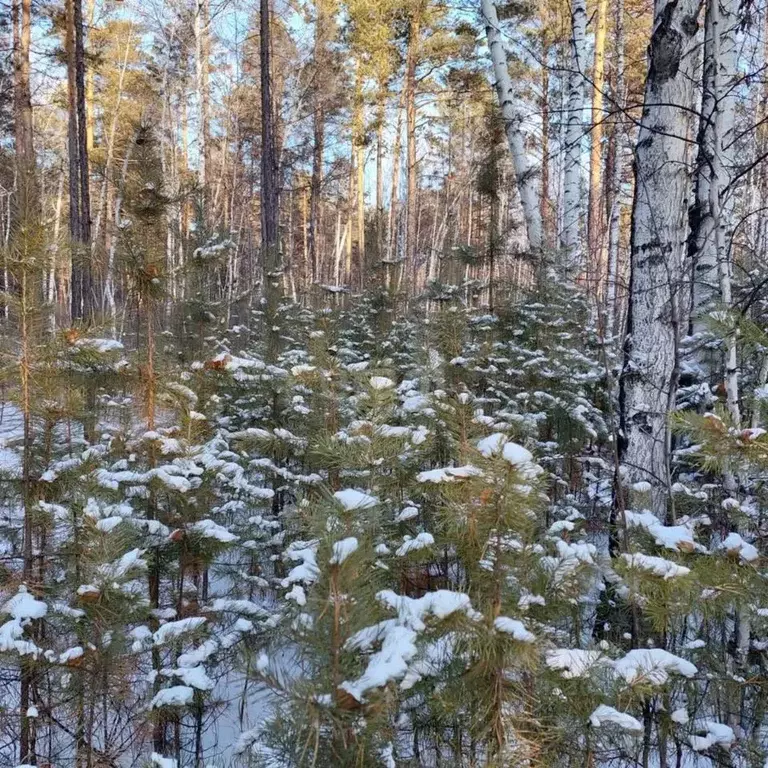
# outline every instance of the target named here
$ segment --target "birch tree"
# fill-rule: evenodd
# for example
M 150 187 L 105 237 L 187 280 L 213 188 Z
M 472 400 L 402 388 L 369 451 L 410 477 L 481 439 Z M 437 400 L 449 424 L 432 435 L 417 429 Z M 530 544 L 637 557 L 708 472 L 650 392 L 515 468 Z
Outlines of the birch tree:
M 526 223 L 526 230 L 530 249 L 535 252 L 541 249 L 543 240 L 539 185 L 540 169 L 526 151 L 525 140 L 521 125 L 523 117 L 518 107 L 515 92 L 510 74 L 496 7 L 494 0 L 481 0 L 481 10 L 485 25 L 486 37 L 492 63 L 494 83 L 504 123 L 506 135 L 512 157 L 516 180 Z
M 630 482 L 646 481 L 651 484 L 653 512 L 660 518 L 666 517 L 669 477 L 669 414 L 674 405 L 678 373 L 678 341 L 680 333 L 680 308 L 683 284 L 682 276 L 687 230 L 687 209 L 690 175 L 686 155 L 688 117 L 693 109 L 695 58 L 693 54 L 698 26 L 698 1 L 656 0 L 642 118 L 635 153 L 636 183 L 632 217 L 632 242 L 630 258 L 630 287 L 621 388 L 623 441 L 622 459 Z
M 604 293 L 607 276 L 606 271 L 606 250 L 604 240 L 604 208 L 601 204 L 603 197 L 601 193 L 603 138 L 604 134 L 603 127 L 604 117 L 603 110 L 605 79 L 605 53 L 607 30 L 608 0 L 598 0 L 595 23 L 594 61 L 592 75 L 591 140 L 589 167 L 588 226 L 588 236 L 589 258 L 593 268 L 596 298 L 600 301 Z
M 708 314 L 718 298 L 727 311 L 731 304 L 731 238 L 734 198 L 731 183 L 734 167 L 736 93 L 738 4 L 732 0 L 708 0 L 706 7 L 701 113 L 697 139 L 698 149 L 695 182 L 695 198 L 689 212 L 690 229 L 689 256 L 693 270 L 693 291 L 692 322 L 694 334 L 702 338 L 708 329 Z M 736 426 L 740 422 L 736 338 L 734 329 L 726 337 L 726 365 L 725 386 L 728 411 Z M 711 377 L 710 362 L 705 352 L 699 351 L 698 358 L 705 376 Z
M 563 196 L 563 222 L 560 238 L 560 245 L 563 252 L 566 272 L 572 275 L 583 267 L 583 257 L 580 234 L 581 218 L 582 176 L 581 161 L 583 130 L 584 94 L 584 81 L 586 61 L 586 0 L 572 0 L 571 9 L 570 70 L 568 77 L 568 120 L 565 135 Z

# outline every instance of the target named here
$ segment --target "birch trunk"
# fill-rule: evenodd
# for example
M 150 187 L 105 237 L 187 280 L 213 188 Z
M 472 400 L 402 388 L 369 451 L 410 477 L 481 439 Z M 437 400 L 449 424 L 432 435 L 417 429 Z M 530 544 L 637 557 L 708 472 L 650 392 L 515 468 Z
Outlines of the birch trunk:
M 566 274 L 574 275 L 579 273 L 584 266 L 584 262 L 580 239 L 582 178 L 581 163 L 581 149 L 583 134 L 584 90 L 584 81 L 586 58 L 586 0 L 573 0 L 571 4 L 570 72 L 568 79 L 568 115 L 565 139 L 563 195 L 563 224 L 560 237 L 560 246 L 563 252 Z
M 604 238 L 604 207 L 601 203 L 602 178 L 603 110 L 603 91 L 605 84 L 605 49 L 607 30 L 607 20 L 608 0 L 598 0 L 596 15 L 594 62 L 592 79 L 591 138 L 589 173 L 588 222 L 589 261 L 594 264 L 593 272 L 595 281 L 595 292 L 599 303 L 604 295 L 607 279 L 606 252 Z
M 542 223 L 538 184 L 540 170 L 526 152 L 525 139 L 521 128 L 522 116 L 517 106 L 513 87 L 507 64 L 507 56 L 500 31 L 497 10 L 494 0 L 481 0 L 481 9 L 485 24 L 487 42 L 491 57 L 496 90 L 505 126 L 505 131 L 513 162 L 514 171 L 526 222 L 526 229 L 530 251 L 541 251 L 542 243 Z
M 698 0 L 655 0 L 653 29 L 649 49 L 649 68 L 646 80 L 643 113 L 635 152 L 636 180 L 632 222 L 632 242 L 630 258 L 630 290 L 621 387 L 623 448 L 620 454 L 630 482 L 645 481 L 651 484 L 652 510 L 659 518 L 666 518 L 669 484 L 669 435 L 668 414 L 674 402 L 677 380 L 677 353 L 683 258 L 685 252 L 687 199 L 691 175 L 686 164 L 687 119 L 693 108 L 694 47 L 697 30 Z
M 732 196 L 729 186 L 735 162 L 733 155 L 735 108 L 735 79 L 741 75 L 736 72 L 738 8 L 736 0 L 711 0 L 706 4 L 702 106 L 698 137 L 695 201 L 689 212 L 690 229 L 689 254 L 693 268 L 692 329 L 694 334 L 704 334 L 707 330 L 707 316 L 715 301 L 720 300 L 727 310 L 731 304 L 731 270 L 729 242 L 732 229 Z M 738 397 L 738 378 L 735 333 L 729 333 L 726 342 L 726 367 L 725 386 L 728 411 L 737 427 L 740 419 Z M 711 376 L 711 361 L 708 353 L 699 353 L 699 362 L 705 376 Z
M 610 336 L 620 332 L 616 327 L 619 273 L 619 253 L 621 241 L 621 222 L 623 209 L 622 184 L 626 143 L 624 116 L 622 110 L 626 101 L 625 62 L 624 0 L 616 0 L 616 26 L 614 92 L 614 105 L 618 111 L 611 139 L 613 159 L 610 183 L 610 205 L 608 244 L 607 273 L 607 288 L 605 294 L 605 335 Z

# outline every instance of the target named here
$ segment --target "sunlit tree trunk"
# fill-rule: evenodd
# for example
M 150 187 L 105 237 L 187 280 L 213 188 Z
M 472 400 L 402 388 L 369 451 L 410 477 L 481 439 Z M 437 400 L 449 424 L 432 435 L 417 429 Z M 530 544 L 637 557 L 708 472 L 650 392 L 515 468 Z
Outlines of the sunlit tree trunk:
M 605 333 L 610 336 L 617 332 L 616 321 L 618 310 L 617 303 L 619 299 L 618 286 L 620 271 L 621 224 L 623 209 L 622 181 L 625 164 L 626 127 L 622 110 L 626 101 L 625 64 L 624 0 L 617 0 L 615 10 L 616 16 L 615 33 L 615 69 L 613 81 L 613 97 L 617 112 L 611 138 L 612 165 L 610 169 L 609 193 L 610 199 L 607 270 L 607 289 L 605 293 Z
M 418 190 L 416 124 L 417 111 L 416 106 L 416 72 L 421 32 L 420 8 L 416 8 L 412 11 L 409 23 L 408 42 L 404 88 L 405 92 L 406 134 L 407 159 L 406 163 L 407 185 L 405 233 L 405 258 L 400 270 L 401 277 L 398 283 L 398 289 L 408 288 L 401 276 L 407 275 L 409 268 L 415 260 L 417 247 L 418 205 L 417 196 Z
M 359 283 L 361 288 L 365 288 L 365 251 L 366 247 L 365 238 L 365 118 L 362 76 L 358 66 L 355 82 L 353 128 L 354 160 L 356 175 L 357 238 L 358 254 Z
M 604 206 L 602 204 L 602 175 L 603 161 L 602 156 L 603 132 L 603 90 L 605 86 L 605 50 L 607 26 L 608 0 L 598 0 L 595 23 L 594 61 L 592 79 L 591 140 L 589 170 L 588 223 L 589 260 L 593 267 L 590 271 L 593 275 L 595 282 L 595 293 L 598 303 L 603 299 L 607 278 L 606 261 Z
M 20 405 L 23 421 L 22 486 L 23 516 L 23 577 L 30 588 L 33 580 L 34 552 L 33 537 L 35 532 L 32 466 L 33 452 L 31 378 L 32 374 L 31 355 L 34 346 L 32 321 L 37 282 L 35 278 L 42 264 L 37 264 L 37 234 L 40 229 L 40 211 L 34 147 L 30 76 L 31 0 L 15 0 L 12 7 L 14 54 L 14 139 L 16 156 L 18 196 L 15 214 L 12 218 L 11 236 L 14 258 L 15 276 L 19 291 L 18 313 L 19 319 L 19 367 Z M 36 764 L 34 721 L 28 714 L 35 677 L 34 658 L 26 657 L 21 659 L 19 698 L 19 757 L 22 764 Z

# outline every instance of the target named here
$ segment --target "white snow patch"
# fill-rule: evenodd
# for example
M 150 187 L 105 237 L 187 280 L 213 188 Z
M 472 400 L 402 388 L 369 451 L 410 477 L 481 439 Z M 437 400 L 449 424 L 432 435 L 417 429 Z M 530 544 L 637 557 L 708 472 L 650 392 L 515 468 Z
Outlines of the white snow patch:
M 471 465 L 467 465 L 459 467 L 452 467 L 442 468 L 424 471 L 419 473 L 416 478 L 418 482 L 427 483 L 434 483 L 453 482 L 475 476 L 482 476 L 482 471 Z
M 535 642 L 535 636 L 529 631 L 525 627 L 521 621 L 505 616 L 499 616 L 494 621 L 494 628 L 499 632 L 511 635 L 514 639 L 520 642 L 529 643 Z
M 643 732 L 643 727 L 642 723 L 632 716 L 626 713 L 621 712 L 612 707 L 605 705 L 599 705 L 590 716 L 590 724 L 594 727 L 600 727 L 606 724 L 614 724 L 627 731 L 634 733 L 639 733 Z
M 411 552 L 423 549 L 432 546 L 434 543 L 434 537 L 429 532 L 423 532 L 412 538 L 409 536 L 404 536 L 404 542 L 396 551 L 396 555 L 402 557 Z
M 644 682 L 659 685 L 666 683 L 671 673 L 676 673 L 688 678 L 694 677 L 698 671 L 696 666 L 683 658 L 674 655 L 662 649 L 652 648 L 654 649 L 635 649 L 630 651 L 623 657 L 613 664 L 616 674 L 624 679 L 629 684 Z
M 690 569 L 663 558 L 646 555 L 642 553 L 633 553 L 631 554 L 623 554 L 622 557 L 630 569 L 636 569 L 645 571 L 657 576 L 661 576 L 665 581 L 673 578 L 690 574 Z
M 386 377 L 380 376 L 374 376 L 370 378 L 370 385 L 372 389 L 377 390 L 382 390 L 394 388 L 395 384 L 391 379 Z
M 353 489 L 343 489 L 334 493 L 334 497 L 346 510 L 350 511 L 358 509 L 363 509 L 372 507 L 379 503 L 377 498 L 363 492 Z
M 159 691 L 153 698 L 150 703 L 150 709 L 154 709 L 166 706 L 185 706 L 192 702 L 194 695 L 194 690 L 192 687 L 179 685 L 181 686 L 173 686 Z
M 689 742 L 693 750 L 699 752 L 704 751 L 715 745 L 719 745 L 728 751 L 736 738 L 732 728 L 724 724 L 708 720 L 703 720 L 694 722 L 694 729 L 697 733 L 703 735 L 693 735 L 689 737 Z
M 332 549 L 332 555 L 329 561 L 331 565 L 340 565 L 352 554 L 360 547 L 356 537 L 348 537 L 334 543 Z
M 0 610 L 0 613 L 10 614 L 14 619 L 21 620 L 33 620 L 43 618 L 47 612 L 47 604 L 34 598 L 28 591 L 26 585 L 21 585 L 18 590 L 17 594 L 8 600 Z

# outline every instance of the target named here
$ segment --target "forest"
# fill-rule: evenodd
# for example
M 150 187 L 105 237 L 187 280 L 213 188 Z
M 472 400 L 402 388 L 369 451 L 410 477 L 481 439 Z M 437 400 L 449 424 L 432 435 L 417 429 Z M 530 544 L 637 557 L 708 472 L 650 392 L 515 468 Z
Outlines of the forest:
M 768 768 L 768 4 L 744 0 L 0 0 L 0 767 L 32 768 Z

